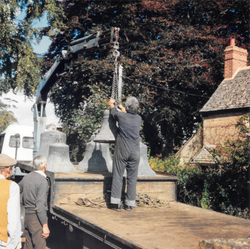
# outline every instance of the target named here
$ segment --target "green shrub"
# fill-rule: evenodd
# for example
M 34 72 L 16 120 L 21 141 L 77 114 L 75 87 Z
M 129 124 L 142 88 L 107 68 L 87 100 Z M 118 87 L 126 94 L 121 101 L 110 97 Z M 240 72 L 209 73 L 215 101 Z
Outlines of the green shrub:
M 250 130 L 245 126 L 249 121 L 249 116 L 244 114 L 239 120 L 237 126 L 239 129 L 239 138 L 235 140 L 229 140 L 223 145 L 219 144 L 212 152 L 213 156 L 218 159 L 218 163 L 210 167 L 216 177 L 216 180 L 212 189 L 215 197 L 214 204 L 215 209 L 225 213 L 232 213 L 236 214 L 238 209 L 243 210 L 247 208 L 249 204 L 249 177 L 250 155 L 250 140 L 246 133 Z
M 177 174 L 179 167 L 179 158 L 176 158 L 173 154 L 166 159 L 164 160 L 160 159 L 160 156 L 153 158 L 155 157 L 150 157 L 149 159 L 149 163 L 152 169 L 156 171 L 169 173 L 178 175 Z
M 178 177 L 177 190 L 177 199 L 178 201 L 186 203 L 197 206 L 198 204 L 197 198 L 201 199 L 201 193 L 198 193 L 202 184 L 202 180 L 198 182 L 194 182 L 194 179 L 199 179 L 199 175 L 203 173 L 199 165 L 195 164 L 188 165 L 184 166 L 179 166 L 179 158 L 175 157 L 175 155 L 172 155 L 164 160 L 163 160 L 158 157 L 153 158 L 152 156 L 149 160 L 149 163 L 152 169 L 156 171 L 172 174 L 176 175 Z
M 202 170 L 200 166 L 195 164 L 191 164 L 184 166 L 179 166 L 179 159 L 173 155 L 168 158 L 163 160 L 158 157 L 149 159 L 149 163 L 154 170 L 174 174 L 178 177 L 177 196 L 177 200 L 184 203 L 233 215 L 244 218 L 249 218 L 249 193 L 250 189 L 249 185 L 250 169 L 250 140 L 248 132 L 249 130 L 245 124 L 249 122 L 249 117 L 246 115 L 239 119 L 238 125 L 239 131 L 239 138 L 233 141 L 229 140 L 223 145 L 219 145 L 211 152 L 214 158 L 215 158 L 219 161 L 205 170 Z

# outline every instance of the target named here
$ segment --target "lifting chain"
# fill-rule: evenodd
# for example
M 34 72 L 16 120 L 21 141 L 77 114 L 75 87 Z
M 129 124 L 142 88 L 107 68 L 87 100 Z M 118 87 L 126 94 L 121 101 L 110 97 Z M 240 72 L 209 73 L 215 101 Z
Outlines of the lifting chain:
M 114 28 L 115 33 L 114 50 L 113 54 L 115 58 L 114 65 L 113 81 L 112 86 L 112 92 L 111 97 L 116 100 L 116 105 L 120 103 L 120 98 L 118 90 L 119 89 L 118 86 L 119 77 L 118 72 L 118 64 L 117 60 L 120 55 L 120 52 L 118 51 L 119 47 L 119 41 L 118 43 L 119 35 L 119 28 Z

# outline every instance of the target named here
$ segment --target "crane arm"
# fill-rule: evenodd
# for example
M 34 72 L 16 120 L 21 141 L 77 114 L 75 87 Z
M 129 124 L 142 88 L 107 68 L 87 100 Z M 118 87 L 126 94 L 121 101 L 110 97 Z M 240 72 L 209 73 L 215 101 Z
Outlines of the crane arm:
M 64 74 L 65 74 L 67 69 L 69 69 L 74 56 L 86 50 L 88 50 L 102 46 L 106 44 L 115 44 L 117 40 L 117 36 L 119 33 L 119 28 L 114 27 L 110 30 L 106 31 L 99 31 L 95 33 L 76 40 L 71 42 L 67 50 L 63 50 L 60 57 L 56 59 L 51 68 L 47 72 L 44 76 L 40 83 L 37 87 L 36 92 L 36 101 L 33 106 L 34 128 L 34 145 L 33 156 L 36 156 L 39 148 L 40 142 L 40 137 L 41 133 L 45 131 L 46 127 L 46 108 L 47 96 L 49 92 L 57 80 Z

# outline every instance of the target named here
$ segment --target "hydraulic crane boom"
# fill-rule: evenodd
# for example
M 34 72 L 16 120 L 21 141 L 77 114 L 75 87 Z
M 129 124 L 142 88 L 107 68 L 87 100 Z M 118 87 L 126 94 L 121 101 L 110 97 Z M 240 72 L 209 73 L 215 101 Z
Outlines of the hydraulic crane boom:
M 74 57 L 78 54 L 86 50 L 102 46 L 109 43 L 116 45 L 115 43 L 117 42 L 119 34 L 119 28 L 112 28 L 111 30 L 103 32 L 99 31 L 96 33 L 79 39 L 71 42 L 69 47 L 68 47 L 67 51 L 63 50 L 61 56 L 56 60 L 52 66 L 44 76 L 42 80 L 38 86 L 36 90 L 36 101 L 33 107 L 34 127 L 34 145 L 33 156 L 36 156 L 39 148 L 40 142 L 40 137 L 41 133 L 45 131 L 46 127 L 46 108 L 47 96 L 56 81 L 64 74 L 70 69 L 70 65 Z

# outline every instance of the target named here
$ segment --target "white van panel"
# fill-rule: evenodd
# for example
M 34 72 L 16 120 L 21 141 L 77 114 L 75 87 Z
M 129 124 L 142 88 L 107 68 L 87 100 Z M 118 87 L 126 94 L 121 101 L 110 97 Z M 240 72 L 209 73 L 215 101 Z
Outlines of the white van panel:
M 33 126 L 28 126 L 13 124 L 12 124 L 7 127 L 7 129 L 0 134 L 0 152 L 1 154 L 5 154 L 11 157 L 16 159 L 18 161 L 32 161 L 33 159 Z M 20 134 L 20 144 L 17 145 L 17 149 L 16 150 L 16 145 L 15 134 L 18 134 L 16 133 Z

